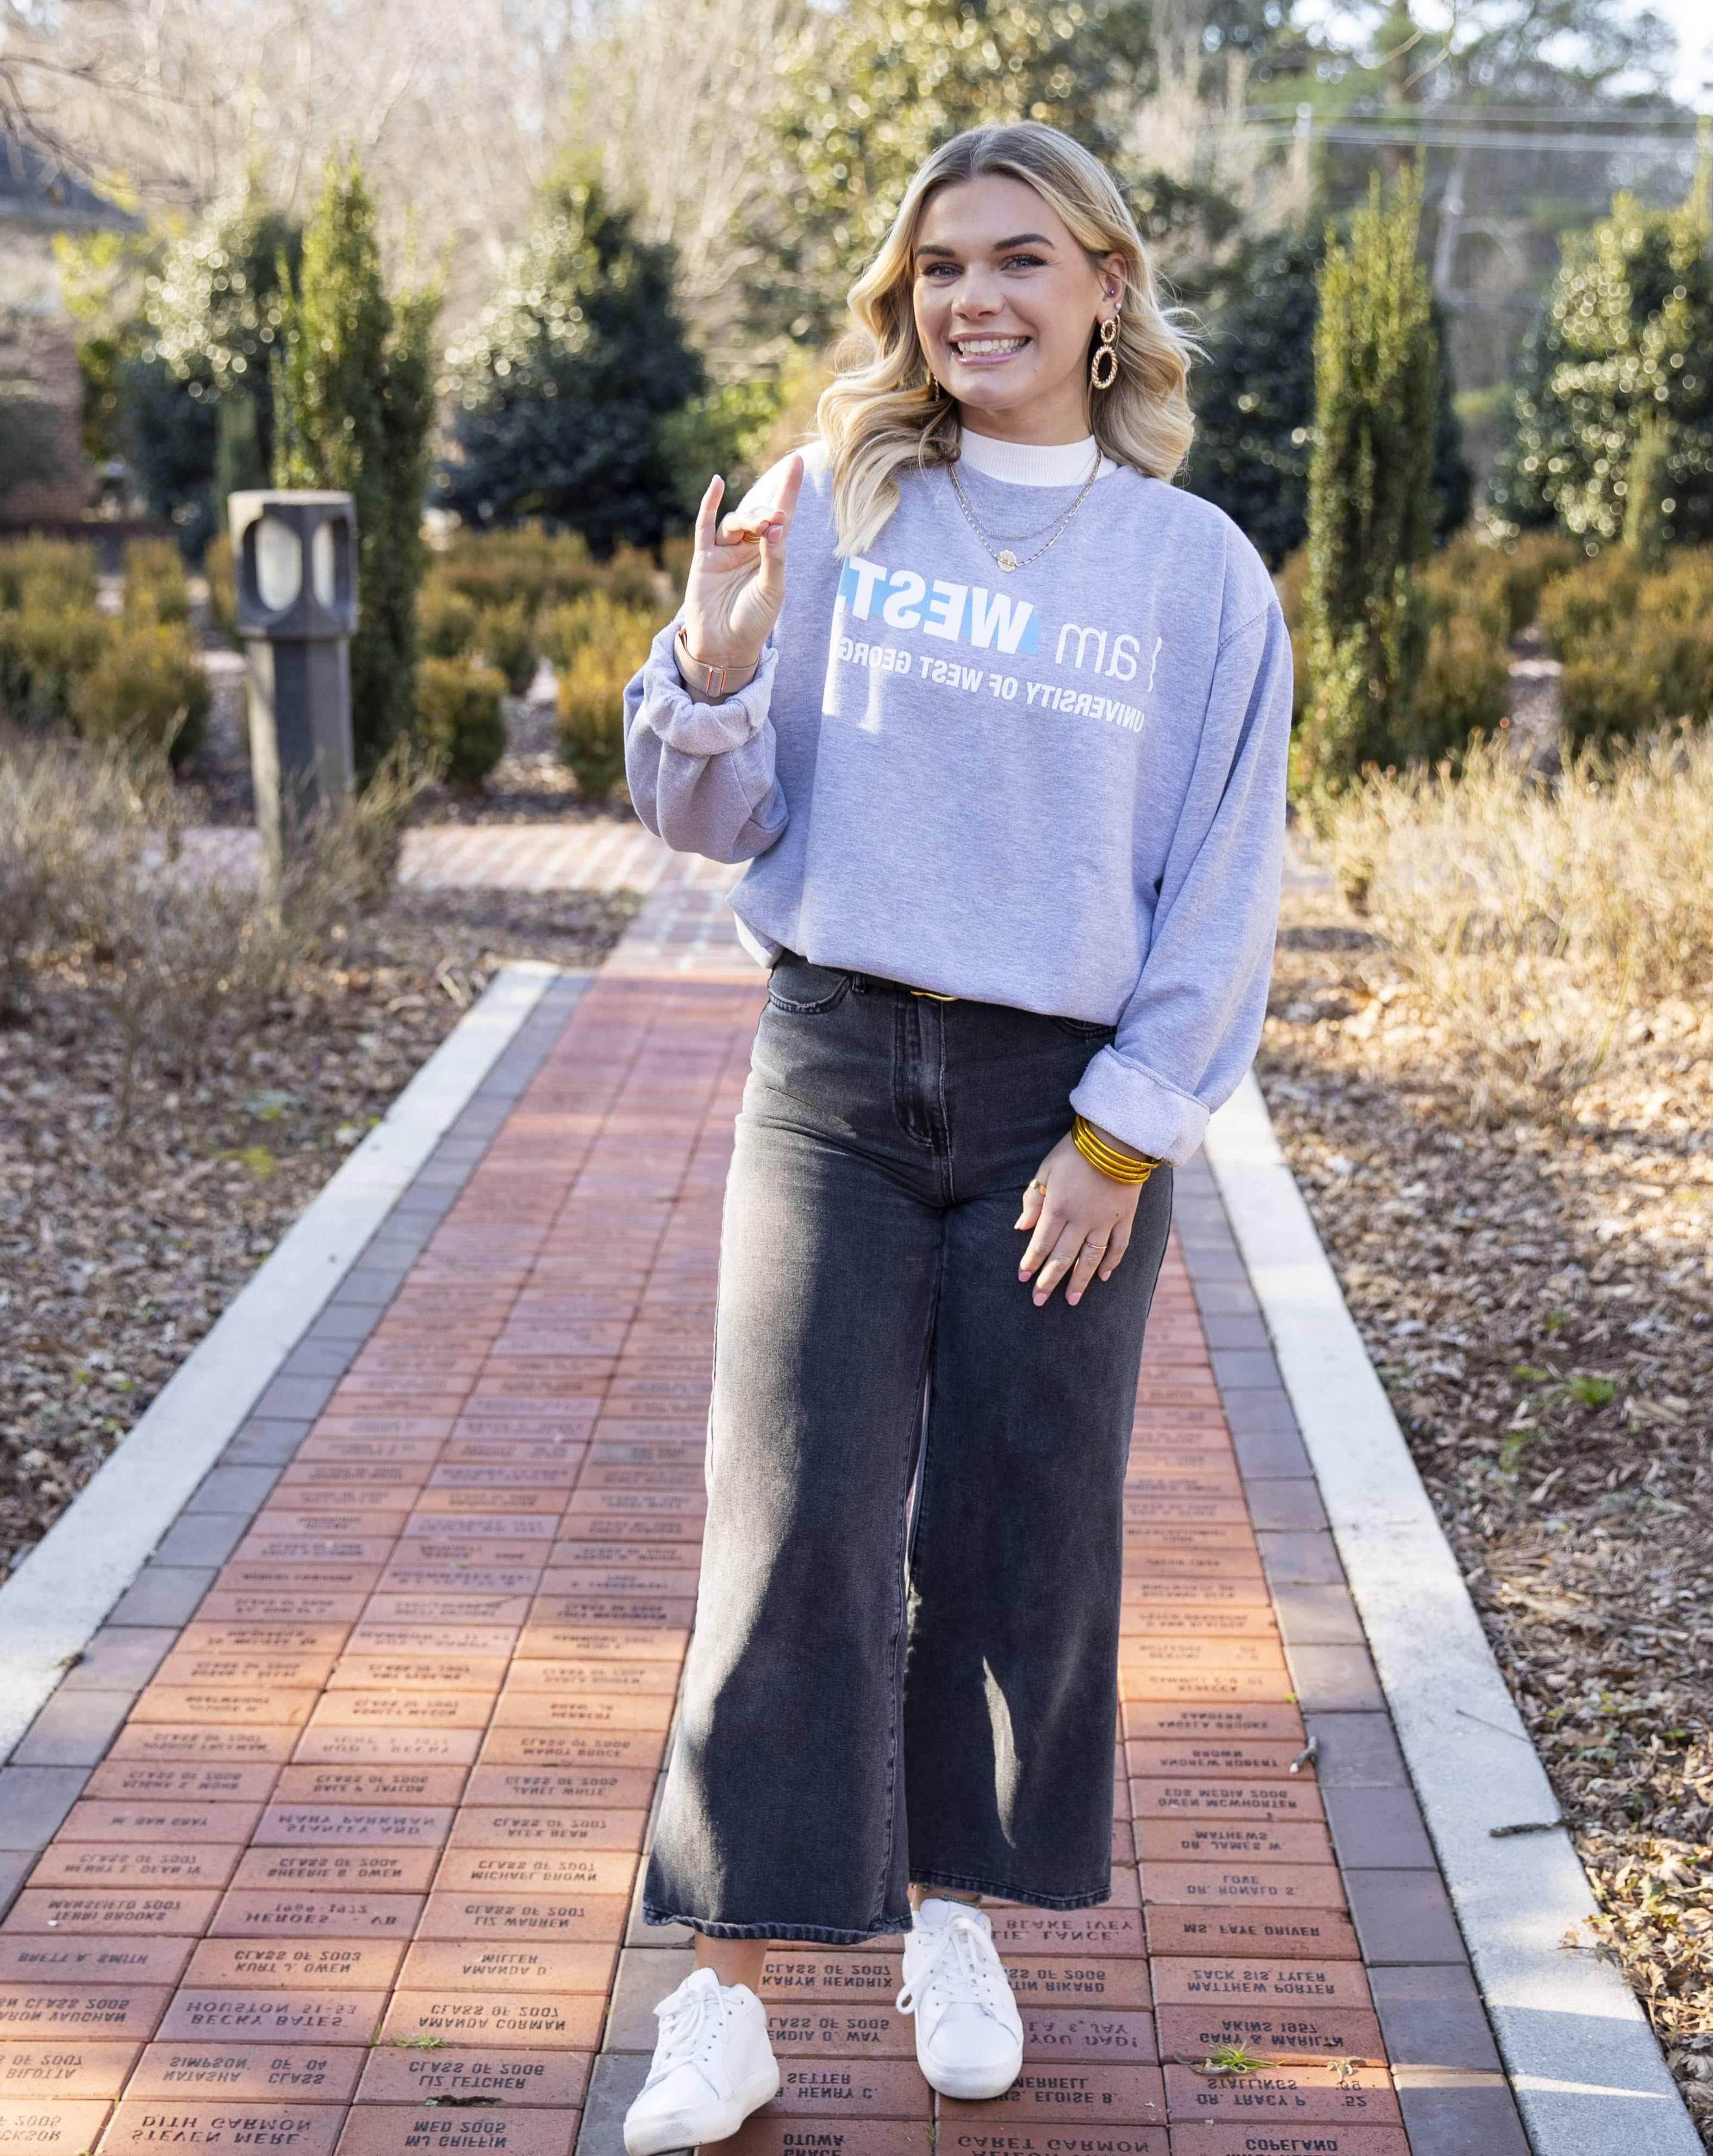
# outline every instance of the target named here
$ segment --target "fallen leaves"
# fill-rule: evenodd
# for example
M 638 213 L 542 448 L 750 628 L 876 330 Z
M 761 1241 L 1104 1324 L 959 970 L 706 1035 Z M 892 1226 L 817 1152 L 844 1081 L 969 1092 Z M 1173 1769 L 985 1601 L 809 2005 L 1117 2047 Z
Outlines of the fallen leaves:
M 549 896 L 498 892 L 398 893 L 388 908 L 298 971 L 245 1047 L 181 1089 L 163 1075 L 141 1080 L 135 1122 L 122 1142 L 113 1136 L 113 1091 L 120 1048 L 88 986 L 70 973 L 40 982 L 29 1024 L 0 1032 L 0 1573 L 44 1533 L 148 1405 L 246 1278 L 508 957 L 534 957 L 573 966 L 597 963 L 635 911 L 633 899 L 575 892 Z
M 1259 1070 L 1276 1127 L 1572 1829 L 1599 1903 L 1587 1948 L 1617 1958 L 1646 2005 L 1705 2137 L 1713 2142 L 1713 1059 L 1705 1025 L 1661 1024 L 1577 1098 L 1575 1114 L 1475 1111 L 1458 1036 L 1328 891 L 1290 892 Z

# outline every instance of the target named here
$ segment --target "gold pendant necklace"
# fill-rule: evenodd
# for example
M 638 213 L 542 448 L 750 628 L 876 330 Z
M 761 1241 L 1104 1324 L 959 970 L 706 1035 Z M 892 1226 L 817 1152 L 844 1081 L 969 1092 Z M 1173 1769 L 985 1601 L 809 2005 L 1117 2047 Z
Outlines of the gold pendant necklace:
M 962 511 L 981 544 L 1002 572 L 1009 573 L 1033 562 L 1050 550 L 1082 506 L 1100 473 L 1103 453 L 1097 441 L 1093 465 L 1073 503 L 1056 521 L 1044 544 L 1021 560 L 1010 544 L 1001 544 L 996 552 L 992 541 L 1002 535 L 990 535 L 979 522 L 959 480 L 955 463 L 946 467 L 956 497 Z M 1021 544 L 1037 534 L 1017 535 Z

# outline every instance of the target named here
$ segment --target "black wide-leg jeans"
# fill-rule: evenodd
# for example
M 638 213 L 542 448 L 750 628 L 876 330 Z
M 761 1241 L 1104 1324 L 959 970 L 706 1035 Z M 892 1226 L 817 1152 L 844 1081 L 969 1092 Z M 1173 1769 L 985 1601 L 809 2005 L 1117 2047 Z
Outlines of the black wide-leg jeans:
M 1074 1308 L 1060 1288 L 1039 1309 L 1017 1269 L 1028 1238 L 1014 1229 L 1026 1186 L 1072 1120 L 1066 1097 L 1111 1029 L 969 1000 L 936 1001 L 874 977 L 815 967 L 787 952 L 774 967 L 739 1117 L 723 1216 L 708 1455 L 709 1508 L 701 1581 L 674 1743 L 645 1885 L 645 1916 L 720 1935 L 850 1943 L 909 1928 L 908 1883 L 917 1881 L 1061 1910 L 1097 1903 L 1109 1894 L 1124 1477 L 1145 1324 L 1170 1224 L 1171 1173 L 1161 1168 L 1141 1189 L 1131 1245 L 1109 1282 L 1095 1278 Z

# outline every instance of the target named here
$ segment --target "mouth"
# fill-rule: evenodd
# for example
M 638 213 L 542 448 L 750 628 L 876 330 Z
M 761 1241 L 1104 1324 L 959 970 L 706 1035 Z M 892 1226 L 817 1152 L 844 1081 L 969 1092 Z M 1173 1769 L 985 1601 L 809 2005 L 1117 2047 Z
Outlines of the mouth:
M 954 336 L 946 341 L 956 357 L 966 365 L 988 366 L 1003 363 L 1026 348 L 1033 341 L 1025 335 L 995 336 L 993 334 Z

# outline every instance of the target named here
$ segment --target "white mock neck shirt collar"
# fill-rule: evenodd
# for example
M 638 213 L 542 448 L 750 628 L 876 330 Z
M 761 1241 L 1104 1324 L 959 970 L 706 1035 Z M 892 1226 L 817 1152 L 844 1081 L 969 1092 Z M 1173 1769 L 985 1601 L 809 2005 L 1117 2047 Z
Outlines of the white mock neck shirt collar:
M 1042 445 L 1012 443 L 974 433 L 967 427 L 961 433 L 961 462 L 968 469 L 1005 483 L 1044 487 L 1080 485 L 1087 477 L 1096 449 L 1093 434 L 1070 444 Z M 1102 479 L 1117 467 L 1103 455 L 1099 475 Z

